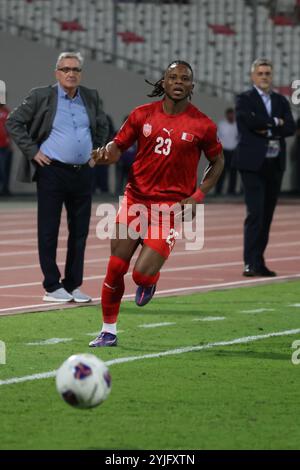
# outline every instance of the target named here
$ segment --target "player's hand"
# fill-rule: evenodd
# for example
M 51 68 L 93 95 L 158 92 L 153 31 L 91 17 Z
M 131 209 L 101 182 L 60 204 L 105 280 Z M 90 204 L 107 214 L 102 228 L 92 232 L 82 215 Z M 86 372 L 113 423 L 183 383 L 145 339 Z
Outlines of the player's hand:
M 39 150 L 37 154 L 34 156 L 32 160 L 34 160 L 39 166 L 43 167 L 51 164 L 51 159 L 50 159 Z
M 182 221 L 186 220 L 190 220 L 194 218 L 196 214 L 196 209 L 197 203 L 195 199 L 191 197 L 185 199 L 180 201 L 180 204 L 182 208 L 182 212 L 180 213 L 182 218 Z
M 104 164 L 106 163 L 108 158 L 106 154 L 105 156 L 105 147 L 99 147 L 96 149 L 92 150 L 91 157 L 92 160 L 94 161 L 95 165 L 99 165 Z
M 91 157 L 94 161 L 96 165 L 106 165 L 110 164 L 115 163 L 118 161 L 118 155 L 114 154 L 116 153 L 112 151 L 113 142 L 109 142 L 109 143 L 102 147 L 98 147 L 98 148 L 92 151 Z

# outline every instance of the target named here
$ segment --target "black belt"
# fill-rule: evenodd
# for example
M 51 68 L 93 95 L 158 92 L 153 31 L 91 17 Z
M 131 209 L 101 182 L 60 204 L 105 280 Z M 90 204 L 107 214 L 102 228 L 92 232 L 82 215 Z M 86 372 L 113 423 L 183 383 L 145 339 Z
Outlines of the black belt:
M 59 160 L 51 160 L 51 165 L 54 166 L 68 169 L 79 170 L 89 165 L 89 162 L 83 163 L 85 164 L 70 164 L 58 161 Z

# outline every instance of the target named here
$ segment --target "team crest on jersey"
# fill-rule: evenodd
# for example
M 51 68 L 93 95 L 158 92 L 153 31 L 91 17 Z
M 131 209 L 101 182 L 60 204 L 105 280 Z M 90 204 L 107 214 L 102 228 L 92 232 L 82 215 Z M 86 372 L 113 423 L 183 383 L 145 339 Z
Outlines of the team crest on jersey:
M 148 124 L 150 123 L 145 123 L 143 127 L 143 135 L 146 137 L 150 136 L 152 131 L 152 125 Z

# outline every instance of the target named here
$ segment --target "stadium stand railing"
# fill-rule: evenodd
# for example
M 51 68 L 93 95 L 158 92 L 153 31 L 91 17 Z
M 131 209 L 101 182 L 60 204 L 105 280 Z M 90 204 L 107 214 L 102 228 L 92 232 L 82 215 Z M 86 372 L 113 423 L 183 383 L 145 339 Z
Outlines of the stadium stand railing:
M 291 82 L 300 78 L 300 61 L 298 48 L 300 36 L 299 14 L 300 4 L 298 0 L 259 1 L 235 0 L 175 0 L 171 1 L 141 0 L 87 0 L 83 2 L 79 0 L 0 0 L 0 29 L 11 34 L 23 36 L 34 41 L 43 41 L 46 45 L 64 50 L 77 49 L 97 61 L 112 63 L 117 66 L 159 78 L 168 63 L 177 58 L 190 62 L 196 73 L 198 90 L 214 96 L 220 96 L 231 101 L 233 95 L 249 86 L 249 68 L 253 59 L 259 56 L 266 56 L 274 62 L 274 84 L 289 95 Z

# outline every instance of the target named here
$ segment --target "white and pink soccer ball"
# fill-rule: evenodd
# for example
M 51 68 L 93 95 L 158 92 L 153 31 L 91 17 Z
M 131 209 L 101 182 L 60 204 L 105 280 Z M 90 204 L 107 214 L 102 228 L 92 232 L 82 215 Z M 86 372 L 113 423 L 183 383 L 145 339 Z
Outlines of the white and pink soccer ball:
M 61 365 L 56 374 L 56 387 L 58 392 L 65 402 L 77 408 L 91 408 L 99 405 L 105 401 L 110 393 L 111 389 L 111 376 L 107 367 L 104 362 L 92 354 L 77 354 L 71 356 Z

